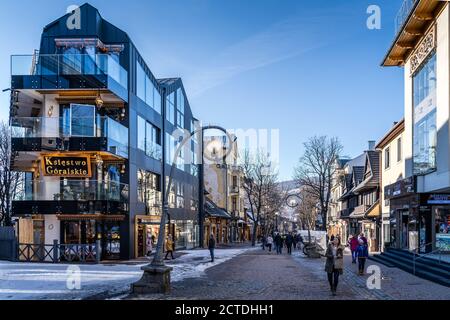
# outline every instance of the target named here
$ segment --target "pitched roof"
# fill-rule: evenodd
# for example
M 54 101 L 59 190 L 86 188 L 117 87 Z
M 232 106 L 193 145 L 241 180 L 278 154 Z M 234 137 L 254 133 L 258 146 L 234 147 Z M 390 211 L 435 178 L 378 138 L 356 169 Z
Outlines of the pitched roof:
M 363 181 L 364 173 L 365 166 L 354 166 L 352 171 L 353 173 L 352 181 L 354 185 L 355 186 L 361 182 Z
M 397 137 L 404 131 L 405 127 L 404 117 L 392 127 L 380 140 L 375 147 L 377 149 L 382 149 Z
M 366 163 L 364 169 L 364 180 L 355 187 L 353 191 L 357 193 L 361 192 L 365 190 L 379 187 L 380 180 L 379 175 L 380 151 L 370 150 L 365 152 L 366 156 Z

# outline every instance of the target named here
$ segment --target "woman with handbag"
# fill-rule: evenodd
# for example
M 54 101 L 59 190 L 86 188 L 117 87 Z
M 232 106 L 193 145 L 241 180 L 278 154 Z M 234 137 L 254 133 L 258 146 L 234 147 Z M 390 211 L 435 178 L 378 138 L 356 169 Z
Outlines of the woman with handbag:
M 325 271 L 327 272 L 328 280 L 330 287 L 331 292 L 334 297 L 336 293 L 340 275 L 343 274 L 344 265 L 343 261 L 344 251 L 344 247 L 341 245 L 340 238 L 336 237 L 331 241 L 329 243 L 325 254 L 326 258 Z

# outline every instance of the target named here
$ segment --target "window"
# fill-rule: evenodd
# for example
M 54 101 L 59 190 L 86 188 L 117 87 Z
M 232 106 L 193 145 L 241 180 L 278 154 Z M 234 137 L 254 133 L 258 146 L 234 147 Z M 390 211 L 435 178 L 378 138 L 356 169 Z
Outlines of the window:
M 232 211 L 235 211 L 233 212 L 237 211 L 237 197 L 232 197 Z
M 149 122 L 142 118 L 143 117 L 138 116 L 138 148 L 146 153 L 146 155 L 153 158 L 157 160 L 161 160 L 161 144 L 160 129 L 156 127 Z
M 436 55 L 434 52 L 414 76 L 413 81 L 413 99 L 414 103 L 413 120 L 413 160 L 414 174 L 419 175 L 428 173 L 436 169 L 436 144 L 437 140 L 436 117 Z
M 184 120 L 185 102 L 185 98 L 181 88 L 180 87 L 177 91 L 177 126 L 180 128 L 184 128 Z
M 176 200 L 177 204 L 177 208 L 183 208 L 185 207 L 184 202 L 184 184 L 180 182 L 177 182 L 176 185 L 177 185 L 176 190 L 177 198 Z
M 137 63 L 137 93 L 136 93 L 139 98 L 144 101 L 145 101 L 146 97 L 146 92 L 145 94 L 146 86 L 146 75 L 140 63 Z
M 402 142 L 401 138 L 398 138 L 397 141 L 397 160 L 399 163 L 402 159 Z
M 166 132 L 166 161 L 168 164 L 172 164 L 174 158 L 175 146 L 175 140 L 173 136 Z
M 72 136 L 82 136 L 91 137 L 95 136 L 95 106 L 89 105 L 71 104 L 71 113 L 70 117 L 71 133 Z
M 154 109 L 157 113 L 161 114 L 161 96 L 157 89 L 155 87 L 154 90 Z
M 389 243 L 391 239 L 390 226 L 389 224 L 383 224 L 383 229 L 384 241 L 385 243 Z
M 137 96 L 149 106 L 153 109 L 160 114 L 161 112 L 161 97 L 157 89 L 153 83 L 151 79 L 145 72 L 143 68 L 140 63 L 137 63 Z
M 389 147 L 385 149 L 385 169 L 388 169 L 390 166 L 390 147 Z
M 167 97 L 166 102 L 166 118 L 171 124 L 175 124 L 175 95 L 176 94 L 172 93 Z
M 142 117 L 138 116 L 138 148 L 143 151 L 145 152 L 146 148 L 146 140 L 145 142 L 146 136 L 146 121 Z
M 146 213 L 151 214 L 160 214 L 161 204 L 161 197 L 160 176 L 156 174 L 140 169 L 139 169 L 137 173 L 138 177 L 137 182 L 138 201 L 146 204 Z

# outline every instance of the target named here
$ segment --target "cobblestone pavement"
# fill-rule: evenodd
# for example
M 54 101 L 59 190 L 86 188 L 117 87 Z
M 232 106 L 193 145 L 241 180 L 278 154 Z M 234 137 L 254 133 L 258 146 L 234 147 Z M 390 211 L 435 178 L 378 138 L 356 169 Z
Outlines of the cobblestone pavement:
M 345 272 L 340 278 L 337 297 L 331 297 L 324 267 L 324 259 L 308 259 L 298 252 L 294 252 L 292 257 L 283 252 L 283 255 L 255 249 L 246 252 L 230 260 L 206 270 L 203 277 L 173 283 L 171 295 L 161 295 L 129 296 L 128 299 L 176 299 L 237 300 L 241 299 L 246 300 L 379 300 L 414 299 L 450 299 L 450 289 L 446 287 L 416 277 L 396 268 L 390 268 L 368 261 L 367 266 L 376 265 L 380 267 L 382 277 L 380 290 L 370 290 L 366 285 L 368 275 L 360 276 L 356 273 L 357 266 L 351 263 L 351 257 L 347 254 L 345 258 Z
M 291 256 L 286 254 L 280 255 L 260 250 L 250 250 L 232 259 L 207 270 L 204 277 L 193 279 L 188 279 L 173 284 L 171 294 L 167 296 L 155 295 L 151 296 L 129 297 L 140 299 L 192 299 L 237 300 L 241 299 L 250 300 L 297 300 L 328 299 L 345 300 L 358 298 L 348 285 L 340 283 L 337 297 L 331 296 L 323 266 L 319 261 L 321 272 L 313 272 Z

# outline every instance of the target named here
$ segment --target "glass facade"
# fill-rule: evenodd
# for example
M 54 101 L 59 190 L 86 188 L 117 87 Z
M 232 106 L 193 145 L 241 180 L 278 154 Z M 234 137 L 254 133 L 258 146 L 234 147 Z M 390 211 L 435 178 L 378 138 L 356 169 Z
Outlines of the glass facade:
M 157 160 L 161 160 L 162 158 L 161 149 L 162 151 L 161 142 L 161 136 L 160 129 L 148 122 L 144 119 L 138 115 L 138 149 L 139 149 L 145 152 L 147 156 L 151 157 Z
M 414 174 L 419 175 L 423 175 L 436 169 L 436 144 L 437 140 L 436 117 L 436 56 L 434 52 L 424 64 L 418 72 L 414 75 L 413 82 L 413 104 L 414 108 L 413 113 L 413 156 Z
M 184 128 L 184 123 L 185 103 L 185 98 L 181 88 L 180 87 L 177 91 L 177 126 L 180 128 Z
M 136 78 L 137 82 L 136 95 L 149 106 L 153 109 L 160 114 L 161 112 L 161 96 L 149 76 L 145 73 L 144 69 L 140 63 L 137 63 Z
M 166 120 L 170 122 L 170 123 L 174 125 L 175 123 L 175 93 L 170 93 L 172 94 L 169 94 L 166 100 Z

